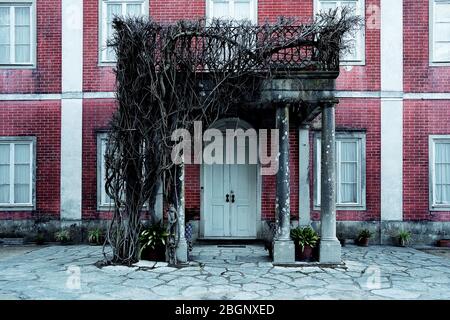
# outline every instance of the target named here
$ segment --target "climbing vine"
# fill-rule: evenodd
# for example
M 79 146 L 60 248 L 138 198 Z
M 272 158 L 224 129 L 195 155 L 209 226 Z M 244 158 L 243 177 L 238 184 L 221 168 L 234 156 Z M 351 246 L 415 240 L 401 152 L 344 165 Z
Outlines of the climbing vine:
M 175 250 L 179 235 L 176 226 L 183 199 L 181 189 L 184 177 L 182 167 L 174 164 L 171 158 L 172 148 L 177 141 L 172 141 L 171 137 L 174 130 L 182 128 L 190 131 L 194 121 L 202 121 L 206 127 L 224 114 L 232 106 L 252 99 L 254 93 L 258 91 L 262 81 L 272 78 L 280 72 L 294 76 L 295 72 L 306 71 L 338 71 L 340 52 L 350 45 L 344 41 L 344 35 L 356 28 L 362 22 L 346 9 L 319 13 L 311 23 L 298 23 L 291 19 L 280 18 L 277 23 L 255 26 L 248 22 L 214 20 L 210 21 L 180 21 L 173 24 L 161 24 L 147 18 L 114 18 L 113 25 L 115 32 L 110 44 L 116 52 L 117 64 L 115 69 L 118 107 L 112 118 L 105 157 L 106 167 L 106 191 L 113 201 L 113 211 L 105 246 L 112 248 L 112 256 L 104 254 L 108 261 L 128 265 L 137 261 L 142 212 L 145 205 L 152 211 L 158 189 L 161 184 L 172 230 L 169 249 L 170 263 L 176 263 Z

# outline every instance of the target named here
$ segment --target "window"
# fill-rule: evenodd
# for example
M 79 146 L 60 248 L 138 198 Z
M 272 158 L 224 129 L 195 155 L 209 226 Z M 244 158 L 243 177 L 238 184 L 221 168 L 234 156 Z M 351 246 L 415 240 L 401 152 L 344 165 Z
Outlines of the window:
M 207 18 L 210 19 L 216 18 L 227 19 L 244 20 L 248 20 L 254 23 L 257 23 L 257 0 L 207 0 Z
M 15 1 L 6 1 L 0 0 L 0 66 L 33 66 L 35 58 L 35 26 L 34 1 L 23 2 Z
M 345 37 L 345 41 L 348 41 L 350 46 L 349 50 L 342 55 L 341 60 L 342 64 L 351 64 L 360 65 L 364 64 L 365 54 L 365 41 L 364 28 L 361 28 L 353 34 L 349 34 Z M 365 7 L 364 0 L 349 0 L 345 1 L 325 0 L 315 0 L 315 12 L 324 11 L 328 11 L 337 7 L 342 8 L 346 6 L 351 8 L 355 14 L 364 18 L 365 16 Z
M 112 199 L 107 195 L 105 186 L 106 178 L 105 156 L 107 143 L 107 133 L 102 133 L 97 136 L 97 205 L 98 209 L 110 209 L 113 204 Z
M 34 162 L 35 156 L 35 138 L 25 137 L 0 137 L 0 204 L 1 210 L 8 208 L 15 210 L 20 209 L 34 209 L 35 202 L 34 199 L 34 186 L 35 166 Z
M 107 133 L 99 133 L 97 136 L 97 210 L 102 211 L 100 210 L 107 211 L 111 210 L 114 205 L 114 201 L 106 192 L 105 184 L 106 182 L 106 174 L 105 157 L 107 145 L 108 137 Z M 148 205 L 144 203 L 143 209 L 147 209 Z M 122 199 L 124 201 L 124 194 Z
M 342 132 L 336 134 L 336 201 L 338 209 L 361 210 L 365 210 L 365 134 L 356 132 L 346 133 Z M 315 192 L 315 206 L 317 209 L 320 205 L 321 183 L 321 169 L 320 165 L 321 161 L 321 143 L 320 134 L 318 133 L 315 138 Z
M 450 210 L 450 135 L 445 136 L 430 136 L 429 150 L 430 154 L 430 210 Z
M 430 7 L 430 63 L 450 63 L 450 0 L 431 0 Z
M 101 42 L 100 46 L 101 48 L 100 53 L 101 57 L 101 61 L 106 63 L 115 61 L 115 54 L 113 49 L 107 46 L 107 42 L 112 36 L 114 31 L 112 24 L 113 18 L 116 16 L 131 16 L 148 15 L 148 0 L 101 0 L 101 22 L 100 20 L 101 28 Z

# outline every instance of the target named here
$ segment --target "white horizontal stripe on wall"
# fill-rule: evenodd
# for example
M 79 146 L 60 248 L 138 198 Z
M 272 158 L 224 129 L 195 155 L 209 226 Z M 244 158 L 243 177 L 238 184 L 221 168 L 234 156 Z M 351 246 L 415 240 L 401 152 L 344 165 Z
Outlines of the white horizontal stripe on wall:
M 382 97 L 386 98 L 410 100 L 450 100 L 450 92 L 446 93 L 434 93 L 430 92 L 424 93 L 411 93 L 379 91 L 335 91 L 335 96 L 338 98 L 357 98 L 378 99 Z M 22 101 L 45 100 L 59 100 L 63 98 L 72 99 L 115 99 L 115 92 L 92 92 L 76 93 L 72 92 L 70 93 L 65 93 L 61 94 L 57 93 L 45 94 L 17 94 L 13 93 L 9 94 L 0 94 L 0 101 Z

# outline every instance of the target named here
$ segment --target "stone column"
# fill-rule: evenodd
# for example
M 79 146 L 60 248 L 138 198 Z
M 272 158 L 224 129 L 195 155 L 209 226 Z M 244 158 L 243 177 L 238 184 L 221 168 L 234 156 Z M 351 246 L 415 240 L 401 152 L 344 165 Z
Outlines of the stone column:
M 177 211 L 179 240 L 176 250 L 176 255 L 178 263 L 186 263 L 188 260 L 188 248 L 187 241 L 185 235 L 185 180 L 184 182 L 185 176 L 185 166 L 183 162 L 179 167 L 178 170 L 180 170 L 179 175 L 178 173 L 180 186 Z
M 335 156 L 336 152 L 335 137 L 335 112 L 334 101 L 330 101 L 322 104 L 322 124 L 321 147 L 321 230 L 320 253 L 320 263 L 341 263 L 341 247 L 336 235 L 336 173 Z
M 310 171 L 310 158 L 309 125 L 302 125 L 299 129 L 299 226 L 308 226 L 311 224 L 310 213 L 310 181 L 309 177 Z
M 279 132 L 279 151 L 278 164 L 279 166 L 276 179 L 276 206 L 277 232 L 274 243 L 274 249 L 273 254 L 275 263 L 293 263 L 295 260 L 295 249 L 293 241 L 290 238 L 290 182 L 289 159 L 289 106 L 276 108 L 276 125 Z

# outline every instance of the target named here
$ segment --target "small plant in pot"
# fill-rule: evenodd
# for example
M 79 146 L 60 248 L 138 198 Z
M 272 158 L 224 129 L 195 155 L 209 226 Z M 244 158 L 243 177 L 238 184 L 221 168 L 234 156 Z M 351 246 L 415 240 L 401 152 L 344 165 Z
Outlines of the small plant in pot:
M 404 247 L 408 245 L 410 243 L 412 235 L 410 231 L 403 231 L 403 230 L 399 232 L 398 236 L 399 246 Z
M 313 250 L 316 246 L 319 240 L 319 237 L 313 228 L 309 227 L 298 227 L 291 230 L 291 239 L 295 242 L 296 259 L 302 261 L 310 261 L 313 256 Z
M 61 243 L 62 244 L 70 244 L 72 239 L 70 234 L 69 230 L 63 229 L 64 230 L 57 231 L 55 234 L 55 240 Z
M 164 226 L 160 223 L 154 223 L 149 227 L 141 231 L 139 238 L 140 246 L 140 259 L 146 260 L 157 261 L 165 261 L 165 256 L 167 239 L 169 234 Z
M 40 232 L 38 232 L 35 237 L 35 241 L 36 245 L 44 245 L 45 243 L 45 237 L 44 233 Z
M 88 231 L 88 240 L 89 244 L 94 245 L 99 245 L 103 244 L 104 240 L 104 236 L 103 232 L 100 228 L 96 228 Z
M 357 243 L 359 246 L 363 246 L 367 247 L 369 243 L 369 239 L 372 237 L 372 233 L 367 229 L 364 229 L 360 231 L 357 238 Z

